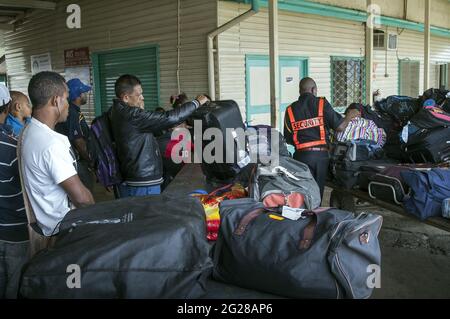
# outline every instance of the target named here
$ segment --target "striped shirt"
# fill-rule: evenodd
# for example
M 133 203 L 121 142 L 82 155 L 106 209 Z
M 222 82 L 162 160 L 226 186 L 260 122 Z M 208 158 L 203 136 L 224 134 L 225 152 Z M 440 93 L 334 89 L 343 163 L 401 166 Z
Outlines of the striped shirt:
M 381 147 L 385 144 L 386 140 L 386 133 L 382 128 L 378 128 L 375 123 L 371 120 L 366 119 L 359 117 L 355 117 L 357 118 L 352 119 L 344 131 L 337 133 L 336 138 L 337 141 L 342 142 L 359 139 L 370 140 L 374 141 Z
M 17 141 L 13 136 L 12 128 L 8 125 L 0 125 L 0 241 L 21 242 L 28 240 L 27 221 L 20 181 L 17 156 Z

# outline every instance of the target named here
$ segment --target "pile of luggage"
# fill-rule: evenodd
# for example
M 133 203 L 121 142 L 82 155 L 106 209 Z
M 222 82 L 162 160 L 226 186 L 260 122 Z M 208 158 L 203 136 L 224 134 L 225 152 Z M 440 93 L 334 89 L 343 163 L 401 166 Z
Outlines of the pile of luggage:
M 351 212 L 332 208 L 320 208 L 321 202 L 320 190 L 307 165 L 292 159 L 280 133 L 268 127 L 257 126 L 247 140 L 255 140 L 256 148 L 245 146 L 241 153 L 238 142 L 224 146 L 224 153 L 235 147 L 235 156 L 230 163 L 202 163 L 202 169 L 208 180 L 219 184 L 232 183 L 211 193 L 198 190 L 190 196 L 169 197 L 165 195 L 122 199 L 72 211 L 63 219 L 54 247 L 39 251 L 24 268 L 20 292 L 21 296 L 27 298 L 179 298 L 183 299 L 204 297 L 207 292 L 207 279 L 211 277 L 229 284 L 292 298 L 369 298 L 375 286 L 370 278 L 374 269 L 380 266 L 381 256 L 378 239 L 383 217 L 372 213 L 355 214 Z M 215 102 L 192 116 L 196 119 L 200 119 L 206 128 L 215 127 L 221 130 L 244 127 L 237 104 L 232 101 Z M 275 150 L 278 155 L 274 161 L 264 160 L 273 151 L 271 138 L 279 139 Z M 255 163 L 247 164 L 245 158 L 251 156 L 255 150 L 257 154 Z M 245 193 L 241 184 L 248 188 Z
M 381 101 L 375 103 L 375 108 L 361 105 L 361 117 L 372 120 L 387 133 L 387 142 L 382 148 L 373 141 L 365 140 L 357 140 L 335 143 L 331 157 L 330 172 L 332 181 L 336 184 L 347 189 L 357 189 L 368 192 L 370 197 L 403 206 L 406 212 L 423 219 L 428 217 L 445 215 L 445 211 L 442 207 L 444 199 L 450 198 L 450 177 L 449 173 L 450 151 L 450 92 L 445 90 L 429 89 L 422 96 L 415 98 L 400 96 L 391 96 Z

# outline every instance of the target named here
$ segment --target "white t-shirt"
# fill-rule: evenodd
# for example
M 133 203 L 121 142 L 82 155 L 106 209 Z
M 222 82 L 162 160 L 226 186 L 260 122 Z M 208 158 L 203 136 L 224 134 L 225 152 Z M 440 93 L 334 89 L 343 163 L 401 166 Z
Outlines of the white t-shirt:
M 26 130 L 21 150 L 24 179 L 24 184 L 39 226 L 47 237 L 58 232 L 55 228 L 71 208 L 71 206 L 68 196 L 64 190 L 59 184 L 71 177 L 77 174 L 76 167 L 76 160 L 67 137 L 56 132 L 51 129 L 46 125 L 37 120 L 32 118 Z

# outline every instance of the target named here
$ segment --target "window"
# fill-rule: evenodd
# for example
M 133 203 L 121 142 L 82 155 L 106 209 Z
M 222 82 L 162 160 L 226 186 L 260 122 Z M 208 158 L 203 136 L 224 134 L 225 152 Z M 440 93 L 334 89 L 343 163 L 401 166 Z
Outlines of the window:
M 442 64 L 438 65 L 438 88 L 443 89 L 448 89 L 449 87 L 449 82 L 448 84 L 449 78 L 450 78 L 448 73 L 449 71 L 449 69 L 450 63 L 448 64 Z
M 383 50 L 385 49 L 385 32 L 381 30 L 374 30 L 374 35 L 373 39 L 374 41 L 373 45 L 374 49 Z
M 420 82 L 420 61 L 404 60 L 399 61 L 399 94 L 405 96 L 416 97 L 420 94 L 419 90 Z
M 4 74 L 0 74 L 0 84 L 2 84 L 6 86 L 7 86 L 7 84 L 6 75 Z
M 361 103 L 365 103 L 365 64 L 363 58 L 342 58 L 332 57 L 331 65 L 332 81 L 332 105 L 336 108 L 345 108 L 352 103 L 356 102 Z

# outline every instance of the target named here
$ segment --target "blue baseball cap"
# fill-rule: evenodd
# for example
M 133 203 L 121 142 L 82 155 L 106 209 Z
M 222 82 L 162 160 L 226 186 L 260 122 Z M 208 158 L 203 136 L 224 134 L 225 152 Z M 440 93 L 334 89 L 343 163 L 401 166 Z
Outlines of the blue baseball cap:
M 69 100 L 70 102 L 81 96 L 82 93 L 85 93 L 90 91 L 91 90 L 91 86 L 83 84 L 80 79 L 76 78 L 69 80 L 67 83 L 69 90 Z
M 423 105 L 424 107 L 429 106 L 434 106 L 432 107 L 436 106 L 436 102 L 432 99 L 427 99 L 424 103 Z

